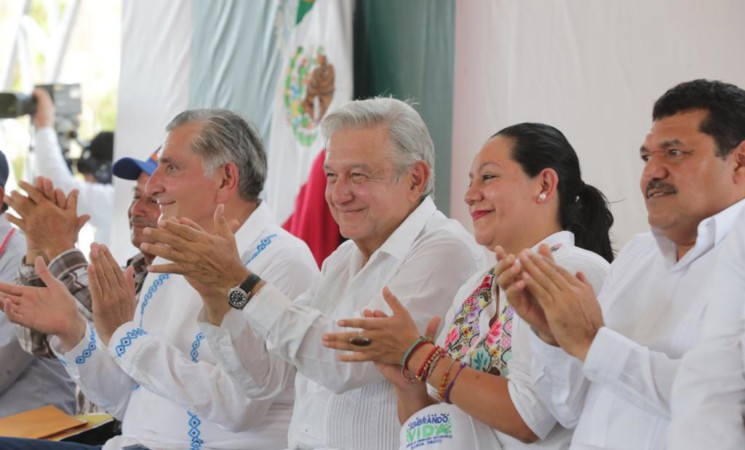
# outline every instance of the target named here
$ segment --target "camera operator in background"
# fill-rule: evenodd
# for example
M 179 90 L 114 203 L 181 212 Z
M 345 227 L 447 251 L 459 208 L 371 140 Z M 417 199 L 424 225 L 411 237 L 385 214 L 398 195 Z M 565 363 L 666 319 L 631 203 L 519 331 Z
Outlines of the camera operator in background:
M 90 215 L 90 223 L 95 229 L 94 242 L 110 245 L 110 238 L 114 196 L 114 188 L 111 182 L 111 163 L 113 156 L 113 132 L 100 132 L 84 151 L 77 168 L 85 176 L 86 181 L 77 179 L 70 171 L 62 154 L 54 128 L 55 114 L 55 106 L 49 93 L 45 89 L 37 88 L 32 92 L 37 104 L 32 119 L 36 129 L 34 150 L 36 154 L 36 174 L 50 178 L 55 186 L 60 188 L 67 194 L 74 189 L 79 190 L 78 213 Z

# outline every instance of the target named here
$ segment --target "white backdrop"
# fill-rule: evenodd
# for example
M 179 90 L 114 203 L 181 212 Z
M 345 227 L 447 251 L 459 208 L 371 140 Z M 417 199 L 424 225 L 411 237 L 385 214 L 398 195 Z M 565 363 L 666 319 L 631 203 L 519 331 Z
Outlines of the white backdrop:
M 617 249 L 634 234 L 647 229 L 645 208 L 637 185 L 641 169 L 637 151 L 651 123 L 651 104 L 667 89 L 680 82 L 699 77 L 723 79 L 745 88 L 745 60 L 742 56 L 742 22 L 745 17 L 745 2 L 738 0 L 603 0 L 513 0 L 469 1 L 455 1 L 456 17 L 453 123 L 451 214 L 470 228 L 471 222 L 463 202 L 471 160 L 487 137 L 503 127 L 522 121 L 543 121 L 563 130 L 580 155 L 585 181 L 600 188 L 612 202 L 616 221 L 614 229 Z M 192 0 L 173 2 L 132 0 L 122 3 L 122 53 L 116 143 L 117 157 L 128 155 L 143 158 L 163 140 L 165 125 L 174 115 L 189 106 L 192 29 Z M 132 184 L 115 179 L 117 190 L 113 223 L 114 251 L 119 261 L 136 252 L 129 243 L 126 216 Z
M 585 181 L 601 189 L 611 201 L 616 222 L 614 233 L 617 249 L 634 234 L 648 229 L 644 204 L 637 185 L 642 168 L 638 150 L 651 124 L 651 111 L 654 100 L 675 84 L 696 78 L 721 79 L 745 88 L 742 24 L 745 17 L 745 2 L 736 0 L 555 1 L 533 0 L 504 0 L 500 1 L 456 1 L 456 37 L 451 209 L 451 215 L 470 228 L 470 217 L 463 202 L 471 160 L 488 137 L 505 126 L 524 121 L 541 121 L 561 129 L 579 153 Z
M 183 0 L 179 2 L 163 1 L 133 1 L 122 2 L 122 30 L 121 69 L 118 102 L 117 131 L 115 135 L 116 158 L 129 155 L 143 160 L 160 145 L 165 135 L 165 126 L 175 115 L 188 107 L 191 39 L 191 0 Z M 112 229 L 113 242 L 112 249 L 118 261 L 122 262 L 137 251 L 130 243 L 126 212 L 132 197 L 133 182 L 124 181 L 114 177 L 116 191 Z

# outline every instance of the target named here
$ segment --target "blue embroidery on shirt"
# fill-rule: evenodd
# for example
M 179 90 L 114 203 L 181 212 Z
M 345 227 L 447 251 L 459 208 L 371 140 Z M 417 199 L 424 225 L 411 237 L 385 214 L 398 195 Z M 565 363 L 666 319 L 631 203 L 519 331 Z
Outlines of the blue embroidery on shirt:
M 139 326 L 142 327 L 143 323 L 144 313 L 146 307 L 154 294 L 158 289 L 170 276 L 170 274 L 165 273 L 159 275 L 153 282 L 143 297 L 140 306 L 140 322 Z
M 188 426 L 189 424 L 189 431 L 188 433 L 191 439 L 191 450 L 200 450 L 204 441 L 200 438 L 201 432 L 199 428 L 201 421 L 196 413 L 187 410 L 189 417 Z M 190 354 L 192 362 L 198 362 L 199 348 L 205 337 L 202 332 L 198 332 L 195 337 Z
M 205 336 L 202 332 L 199 332 L 196 336 L 194 341 L 192 345 L 192 349 L 190 353 L 191 358 L 193 363 L 194 362 L 198 362 L 198 350 L 202 340 L 203 340 Z
M 264 249 L 270 245 L 272 241 L 277 235 L 277 233 L 270 235 L 260 241 L 256 248 L 248 260 L 245 264 L 246 266 L 254 260 Z
M 204 441 L 200 437 L 201 433 L 199 427 L 201 425 L 201 421 L 198 416 L 190 411 L 188 411 L 189 419 L 188 423 L 189 427 L 189 431 L 188 433 L 191 439 L 191 450 L 200 450 Z
M 198 415 L 191 411 L 187 411 L 189 418 L 188 422 L 189 430 L 188 434 L 191 440 L 191 450 L 200 450 L 204 442 L 201 438 L 201 431 L 200 429 L 201 421 Z M 140 309 L 140 328 L 142 326 L 145 308 L 154 294 L 164 281 L 169 278 L 169 274 L 161 274 L 148 289 L 141 302 Z M 246 266 L 251 262 L 269 246 L 277 234 L 275 233 L 264 238 L 260 242 L 245 264 Z M 190 354 L 192 362 L 198 362 L 199 348 L 205 336 L 201 331 L 195 337 Z M 131 340 L 124 344 L 125 336 L 120 345 L 116 347 L 117 353 L 119 355 L 119 348 L 122 347 L 121 355 L 125 352 L 126 346 L 131 345 Z M 137 337 L 133 336 L 130 339 Z
M 143 329 L 139 328 L 135 328 L 135 329 L 128 331 L 125 336 L 121 338 L 119 344 L 115 346 L 115 350 L 118 357 L 120 357 L 126 352 L 126 348 L 132 344 L 133 340 L 139 337 L 147 334 Z
M 93 351 L 97 349 L 96 342 L 96 333 L 94 328 L 89 326 L 90 328 L 90 338 L 87 347 L 82 351 L 81 355 L 75 358 L 76 364 L 81 365 L 85 363 L 88 358 L 92 355 Z

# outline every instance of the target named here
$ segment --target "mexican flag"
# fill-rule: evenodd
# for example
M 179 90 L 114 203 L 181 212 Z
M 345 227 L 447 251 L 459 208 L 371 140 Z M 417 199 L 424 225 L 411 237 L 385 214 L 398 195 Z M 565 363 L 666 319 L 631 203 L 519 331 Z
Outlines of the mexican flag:
M 293 29 L 283 47 L 283 61 L 274 102 L 268 153 L 269 174 L 265 187 L 266 199 L 276 218 L 284 227 L 305 240 L 311 248 L 319 264 L 339 243 L 338 231 L 323 200 L 325 181 L 322 171 L 324 141 L 319 126 L 324 116 L 352 98 L 353 87 L 352 78 L 352 18 L 353 2 L 346 0 L 298 0 Z

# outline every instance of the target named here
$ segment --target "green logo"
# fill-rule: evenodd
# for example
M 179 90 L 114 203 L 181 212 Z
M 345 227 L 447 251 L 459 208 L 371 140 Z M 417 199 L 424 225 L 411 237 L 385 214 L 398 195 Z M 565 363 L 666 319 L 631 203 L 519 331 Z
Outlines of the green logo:
M 450 420 L 450 415 L 445 412 L 440 414 L 430 414 L 419 418 L 409 423 L 406 432 L 406 447 L 412 449 L 441 442 L 445 439 L 452 439 L 452 424 Z

